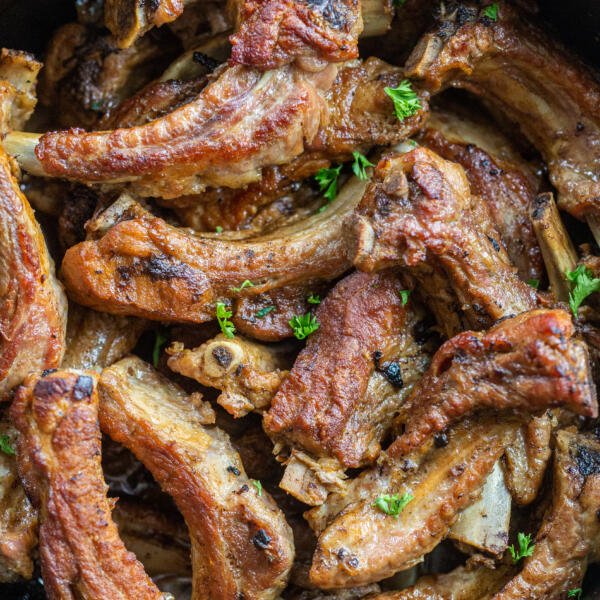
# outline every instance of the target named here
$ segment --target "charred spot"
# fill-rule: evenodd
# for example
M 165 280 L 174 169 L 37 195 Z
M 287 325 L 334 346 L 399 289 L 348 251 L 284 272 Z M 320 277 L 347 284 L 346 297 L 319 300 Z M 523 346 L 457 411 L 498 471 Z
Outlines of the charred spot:
M 497 240 L 496 240 L 490 236 L 486 236 L 490 242 L 492 246 L 496 252 L 500 252 L 501 248 L 501 247 Z
M 188 279 L 193 278 L 194 273 L 190 267 L 182 263 L 175 263 L 168 257 L 164 255 L 154 255 L 143 261 L 142 271 L 152 279 L 157 280 L 184 279 Z
M 578 446 L 576 456 L 576 462 L 579 473 L 586 478 L 590 475 L 600 473 L 600 452 L 592 450 L 585 446 Z
M 391 205 L 390 198 L 382 191 L 377 188 L 375 192 L 375 197 L 376 213 L 383 217 L 387 217 L 391 212 Z
M 355 556 L 353 556 L 349 558 L 347 562 L 348 566 L 349 566 L 354 569 L 358 568 L 358 567 L 360 563 L 359 559 Z
M 380 369 L 380 361 L 383 355 L 383 353 L 379 350 L 377 350 L 373 352 L 372 356 L 374 364 L 376 369 Z
M 227 471 L 233 474 L 233 475 L 238 476 L 240 475 L 240 470 L 236 467 L 232 465 L 230 465 L 227 467 Z
M 433 320 L 429 318 L 417 322 L 414 326 L 412 331 L 412 335 L 415 340 L 418 344 L 422 345 L 428 341 L 429 339 L 437 334 L 431 329 L 435 324 Z
M 446 432 L 442 432 L 434 435 L 434 443 L 437 448 L 445 447 L 449 442 L 448 436 Z
M 537 220 L 541 218 L 546 207 L 548 202 L 546 195 L 540 193 L 533 201 L 532 219 Z
M 129 266 L 122 265 L 117 267 L 117 272 L 122 282 L 127 282 L 131 279 L 133 268 Z
M 249 486 L 247 484 L 243 484 L 240 488 L 236 493 L 239 494 L 245 493 L 249 490 Z
M 225 369 L 228 368 L 232 361 L 233 357 L 231 353 L 227 348 L 222 346 L 218 346 L 217 348 L 213 349 L 212 354 L 218 364 Z
M 381 371 L 390 384 L 397 388 L 401 389 L 405 385 L 402 378 L 401 369 L 399 363 L 392 361 L 383 364 L 381 370 Z
M 58 370 L 55 368 L 51 369 L 47 369 L 43 371 L 42 372 L 42 377 L 45 377 L 51 374 L 56 372 Z
M 582 132 L 585 128 L 584 124 L 581 122 L 577 122 L 576 127 L 576 132 Z
M 306 0 L 306 4 L 312 9 L 320 13 L 331 27 L 338 30 L 349 29 L 353 13 L 346 5 L 345 0 Z
M 238 592 L 236 595 L 236 600 L 245 600 L 245 597 L 243 593 L 242 592 Z
M 193 61 L 207 69 L 208 72 L 212 72 L 218 67 L 220 63 L 218 61 L 204 53 L 198 51 L 194 51 L 192 57 Z
M 267 548 L 270 544 L 272 540 L 271 538 L 264 529 L 259 529 L 257 533 L 253 536 L 252 541 L 255 546 L 259 549 L 263 550 Z
M 93 391 L 93 380 L 91 377 L 84 375 L 78 377 L 73 388 L 73 392 L 72 395 L 74 400 L 79 401 L 90 397 Z
M 33 392 L 36 397 L 42 399 L 66 394 L 69 390 L 69 384 L 65 379 L 58 377 L 55 378 L 41 379 L 35 385 Z
M 462 5 L 459 5 L 456 12 L 455 22 L 457 27 L 461 27 L 468 22 L 477 19 L 478 9 L 474 7 L 470 7 Z

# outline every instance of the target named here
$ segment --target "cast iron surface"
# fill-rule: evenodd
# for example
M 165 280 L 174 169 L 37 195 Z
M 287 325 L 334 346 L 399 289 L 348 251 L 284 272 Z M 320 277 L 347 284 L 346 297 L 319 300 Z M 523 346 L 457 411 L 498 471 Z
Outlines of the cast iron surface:
M 0 0 L 0 47 L 5 47 L 27 50 L 41 56 L 51 32 L 60 24 L 73 19 L 75 0 Z M 543 18 L 548 22 L 550 29 L 591 64 L 600 70 L 600 0 L 539 0 Z M 45 596 L 39 575 L 37 573 L 33 580 L 26 584 L 0 585 L 0 600 L 44 600 Z M 588 572 L 584 588 L 586 592 L 585 598 L 591 600 L 600 600 L 600 569 L 594 568 Z

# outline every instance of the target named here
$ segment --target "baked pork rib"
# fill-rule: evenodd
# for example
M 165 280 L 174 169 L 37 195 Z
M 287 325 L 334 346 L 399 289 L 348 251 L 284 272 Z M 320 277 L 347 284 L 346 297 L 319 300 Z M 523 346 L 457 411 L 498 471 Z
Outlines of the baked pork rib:
M 98 399 L 95 376 L 82 371 L 62 370 L 44 376 L 30 375 L 18 390 L 11 411 L 11 417 L 20 435 L 16 441 L 19 473 L 27 493 L 40 513 L 39 549 L 45 590 L 51 600 L 112 598 L 116 600 L 132 598 L 160 600 L 163 596 L 132 553 L 128 552 L 118 534 L 117 528 L 111 517 L 112 503 L 106 496 L 107 489 L 101 467 L 101 437 L 98 421 Z
M 193 599 L 229 600 L 243 597 L 249 600 L 268 600 L 277 597 L 286 584 L 294 554 L 292 533 L 282 513 L 268 494 L 255 486 L 245 473 L 241 460 L 226 434 L 218 428 L 205 426 L 212 411 L 206 405 L 200 413 L 194 405 L 194 400 L 139 359 L 131 356 L 103 370 L 100 385 L 101 397 L 100 420 L 102 430 L 115 440 L 130 449 L 149 470 L 165 492 L 173 497 L 188 526 L 192 543 Z

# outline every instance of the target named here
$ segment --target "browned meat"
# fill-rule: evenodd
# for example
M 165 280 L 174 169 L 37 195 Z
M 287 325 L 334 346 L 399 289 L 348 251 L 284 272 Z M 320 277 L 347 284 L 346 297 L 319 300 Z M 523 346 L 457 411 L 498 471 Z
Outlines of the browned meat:
M 72 303 L 69 308 L 67 331 L 66 351 L 61 366 L 65 368 L 88 369 L 100 370 L 109 366 L 133 350 L 141 334 L 146 329 L 146 324 L 143 320 L 97 312 Z
M 188 526 L 192 543 L 193 591 L 192 598 L 231 599 L 242 595 L 250 600 L 276 598 L 285 585 L 293 559 L 292 534 L 282 514 L 266 491 L 259 493 L 245 474 L 243 465 L 225 433 L 216 427 L 203 427 L 203 420 L 194 406 L 193 399 L 137 358 L 130 357 L 104 370 L 101 380 L 101 401 L 100 420 L 103 431 L 133 451 L 150 471 L 163 489 L 173 497 Z
M 394 456 L 406 454 L 423 444 L 431 436 L 442 431 L 468 413 L 486 408 L 498 410 L 517 409 L 533 412 L 556 406 L 564 406 L 575 413 L 594 418 L 598 413 L 595 387 L 591 377 L 588 352 L 584 343 L 573 339 L 574 327 L 569 314 L 561 310 L 534 310 L 503 321 L 484 333 L 464 332 L 447 341 L 437 352 L 428 371 L 415 388 L 403 409 L 404 432 L 387 451 Z
M 106 496 L 107 487 L 104 481 L 100 462 L 101 438 L 98 423 L 98 398 L 94 376 L 76 371 L 58 371 L 43 377 L 31 375 L 17 392 L 11 411 L 11 416 L 18 431 L 17 450 L 19 474 L 27 493 L 40 513 L 39 549 L 45 591 L 50 599 L 101 598 L 127 599 L 131 597 L 160 600 L 162 596 L 133 554 L 128 552 L 122 542 L 111 516 L 112 503 Z
M 58 216 L 58 238 L 62 248 L 66 249 L 84 240 L 86 236 L 85 225 L 93 216 L 100 201 L 99 195 L 89 187 L 77 184 L 71 184 L 64 182 L 59 182 L 60 205 Z M 56 191 L 51 188 L 47 191 L 43 190 L 44 200 L 51 200 Z M 33 203 L 33 198 L 28 197 Z M 39 195 L 34 199 L 39 199 Z M 38 208 L 34 203 L 34 208 Z
M 66 320 L 66 300 L 62 288 L 54 277 L 54 265 L 49 255 L 41 230 L 35 219 L 31 208 L 12 173 L 12 165 L 7 155 L 0 149 L 0 257 L 0 359 L 0 401 L 7 399 L 8 392 L 22 381 L 29 372 L 59 367 L 64 351 Z
M 349 155 L 358 145 L 364 150 L 376 144 L 396 143 L 413 133 L 425 118 L 426 102 L 422 99 L 423 109 L 399 124 L 394 114 L 392 101 L 384 91 L 385 87 L 398 85 L 403 77 L 401 70 L 371 58 L 367 63 L 352 62 L 342 67 L 331 65 L 316 73 L 308 73 L 292 65 L 265 72 L 238 66 L 222 69 L 195 100 L 161 118 L 145 125 L 114 131 L 86 133 L 81 131 L 55 132 L 44 135 L 33 152 L 36 137 L 17 134 L 7 137 L 6 144 L 29 170 L 86 182 L 132 181 L 140 194 L 173 198 L 188 193 L 202 192 L 206 185 L 240 187 L 259 178 L 262 167 L 287 163 L 306 150 L 325 150 L 329 156 Z M 331 87 L 337 91 L 332 97 L 326 93 Z
M 458 165 L 444 160 L 426 148 L 417 148 L 405 154 L 393 154 L 383 158 L 377 166 L 373 180 L 356 211 L 354 226 L 357 238 L 354 262 L 361 270 L 370 271 L 399 266 L 409 270 L 419 282 L 417 287 L 423 287 L 435 297 L 438 292 L 432 288 L 431 273 L 438 267 L 446 277 L 471 328 L 480 329 L 487 327 L 498 319 L 534 308 L 538 303 L 536 291 L 519 279 L 502 245 L 485 207 L 477 196 L 472 195 L 463 169 Z M 437 312 L 437 305 L 431 304 L 433 310 Z M 445 323 L 441 319 L 440 326 L 444 329 Z
M 32 554 L 37 542 L 38 515 L 26 495 L 18 476 L 16 461 L 16 442 L 18 434 L 8 419 L 4 418 L 0 421 L 0 435 L 3 439 L 5 447 L 0 454 L 0 582 L 12 582 L 20 578 L 29 579 L 33 576 L 33 567 Z
M 349 269 L 348 242 L 344 233 L 344 217 L 350 214 L 360 199 L 366 184 L 354 178 L 343 188 L 335 202 L 325 211 L 266 235 L 248 240 L 235 240 L 220 234 L 193 235 L 143 211 L 139 206 L 126 212 L 145 215 L 120 222 L 99 239 L 84 242 L 68 250 L 63 260 L 62 276 L 72 298 L 79 303 L 102 311 L 168 321 L 203 322 L 216 318 L 214 304 L 219 298 L 251 296 L 291 284 L 333 279 Z M 231 290 L 247 279 L 256 284 L 235 295 Z
M 252 411 L 263 411 L 267 409 L 281 382 L 286 376 L 291 363 L 290 357 L 277 347 L 257 343 L 238 336 L 230 340 L 222 333 L 198 347 L 187 351 L 181 343 L 173 344 L 168 350 L 168 366 L 173 371 L 194 379 L 203 385 L 220 389 L 222 392 L 216 401 L 235 417 L 242 417 Z
M 397 276 L 389 273 L 375 274 L 353 273 L 337 284 L 317 309 L 316 317 L 320 327 L 309 339 L 294 364 L 290 374 L 282 383 L 264 420 L 265 431 L 278 442 L 303 449 L 317 457 L 335 457 L 344 467 L 356 467 L 372 461 L 379 453 L 381 442 L 410 387 L 410 376 L 404 385 L 402 369 L 421 353 L 411 334 L 416 318 L 405 308 L 400 295 L 403 285 Z M 395 387 L 402 389 L 402 393 L 395 394 L 391 403 L 388 395 L 369 394 L 370 379 L 379 367 Z M 400 345 L 400 360 L 389 360 L 395 353 Z
M 590 556 L 597 548 L 600 531 L 598 512 L 600 508 L 600 445 L 598 441 L 564 429 L 557 434 L 552 499 L 552 506 L 548 509 L 535 540 L 535 547 L 532 556 L 525 558 L 522 571 L 493 596 L 494 600 L 514 600 L 526 598 L 543 598 L 547 600 L 558 600 L 564 598 L 568 590 L 580 587 Z
M 519 157 L 509 141 L 487 123 L 458 114 L 435 112 L 428 123 L 428 127 L 421 137 L 421 142 L 445 159 L 458 163 L 464 168 L 472 193 L 480 196 L 487 206 L 492 220 L 500 235 L 511 261 L 517 268 L 520 277 L 525 281 L 542 279 L 544 271 L 541 253 L 529 215 L 530 209 L 540 185 L 540 178 L 529 164 Z
M 520 505 L 527 505 L 535 500 L 541 486 L 551 455 L 552 418 L 546 413 L 540 416 L 535 416 L 525 425 L 520 428 L 513 443 L 506 449 L 505 460 L 505 480 L 514 501 Z
M 447 446 L 440 448 L 434 447 L 423 455 L 414 454 L 404 461 L 386 458 L 375 468 L 362 474 L 354 483 L 354 489 L 341 498 L 340 513 L 329 523 L 319 537 L 310 574 L 312 583 L 323 589 L 334 589 L 378 581 L 417 563 L 443 539 L 461 511 L 476 499 L 488 474 L 512 438 L 515 428 L 491 418 L 474 421 L 465 420 L 449 433 Z M 396 518 L 385 513 L 373 504 L 380 494 L 396 494 L 400 496 L 409 492 L 413 498 Z
M 239 0 L 240 6 L 239 10 L 240 28 L 231 38 L 232 48 L 231 62 L 259 68 L 263 70 L 274 69 L 298 60 L 307 64 L 343 61 L 358 57 L 358 38 L 363 28 L 359 0 L 327 0 L 316 3 L 310 0 Z
M 484 98 L 489 104 L 515 122 L 543 156 L 548 166 L 551 181 L 558 190 L 560 207 L 577 217 L 597 214 L 600 185 L 597 175 L 600 169 L 600 88 L 594 76 L 582 65 L 564 51 L 555 37 L 546 36 L 506 2 L 500 1 L 497 19 L 491 20 L 482 16 L 478 8 L 452 5 L 441 13 L 440 21 L 434 31 L 422 38 L 407 63 L 409 77 L 422 78 L 432 91 L 451 86 L 464 88 Z

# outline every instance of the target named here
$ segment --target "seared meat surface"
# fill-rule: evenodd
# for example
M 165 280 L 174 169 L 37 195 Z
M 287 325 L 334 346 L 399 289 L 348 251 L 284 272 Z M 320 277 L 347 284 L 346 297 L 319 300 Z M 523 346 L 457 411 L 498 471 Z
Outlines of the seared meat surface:
M 100 382 L 101 399 L 100 422 L 103 430 L 115 440 L 129 448 L 151 472 L 163 489 L 173 497 L 188 526 L 192 543 L 193 599 L 204 597 L 230 599 L 241 595 L 250 599 L 274 599 L 285 586 L 293 560 L 293 541 L 291 532 L 282 514 L 266 491 L 259 494 L 246 475 L 239 457 L 225 433 L 216 427 L 206 427 L 206 406 L 202 414 L 195 408 L 193 399 L 138 358 L 127 358 L 104 370 Z
M 39 550 L 45 589 L 50 599 L 101 598 L 127 599 L 131 597 L 160 600 L 162 596 L 133 554 L 129 553 L 119 537 L 117 528 L 111 517 L 112 503 L 106 496 L 107 487 L 104 481 L 100 464 L 101 442 L 98 421 L 98 396 L 94 375 L 82 371 L 64 370 L 40 377 L 32 374 L 17 392 L 11 411 L 11 417 L 19 433 L 17 444 L 18 467 L 22 482 L 35 507 L 40 511 Z

